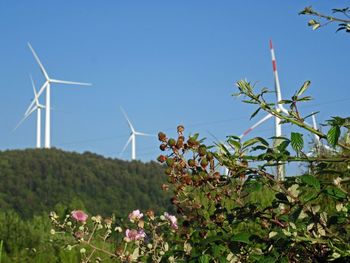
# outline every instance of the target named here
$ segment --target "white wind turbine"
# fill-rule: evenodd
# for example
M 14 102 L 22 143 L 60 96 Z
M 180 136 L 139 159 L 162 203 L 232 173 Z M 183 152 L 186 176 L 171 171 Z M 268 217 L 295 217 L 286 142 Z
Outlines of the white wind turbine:
M 126 113 L 122 107 L 121 106 L 121 110 L 126 120 L 131 131 L 130 136 L 123 149 L 121 153 L 119 154 L 121 155 L 123 154 L 130 142 L 131 142 L 131 159 L 134 160 L 136 159 L 136 137 L 137 135 L 142 136 L 155 136 L 153 135 L 144 133 L 136 131 L 133 126 Z
M 51 146 L 51 133 L 50 112 L 51 114 L 50 95 L 51 85 L 52 83 L 61 84 L 82 85 L 90 86 L 92 84 L 88 83 L 85 83 L 69 81 L 53 79 L 49 77 L 39 58 L 36 53 L 32 47 L 30 43 L 28 43 L 28 45 L 34 57 L 40 68 L 40 69 L 44 76 L 46 80 L 40 89 L 37 95 L 38 98 L 46 88 L 46 100 L 45 111 L 46 109 L 45 116 L 45 148 L 50 148 Z M 34 99 L 31 104 L 29 106 L 26 112 L 27 115 L 31 110 L 35 103 Z
M 276 100 L 276 109 L 278 112 L 282 112 L 288 115 L 289 115 L 289 113 L 287 109 L 285 109 L 283 105 L 278 103 L 282 100 L 281 90 L 280 85 L 277 69 L 276 59 L 275 56 L 274 49 L 272 44 L 272 40 L 270 40 L 270 48 L 271 52 L 272 62 L 274 77 L 275 86 Z M 250 132 L 263 123 L 274 116 L 270 113 L 263 118 L 244 132 L 240 137 L 241 138 L 245 136 Z M 282 135 L 282 126 L 279 118 L 275 116 L 275 137 L 281 137 Z M 278 165 L 276 168 L 277 179 L 282 180 L 284 180 L 285 176 L 285 169 L 284 165 Z M 315 141 L 319 146 L 320 142 L 320 138 L 316 135 L 315 136 Z M 315 118 L 313 115 L 314 128 L 317 127 L 314 118 Z M 275 145 L 278 145 L 278 140 L 275 140 Z M 311 125 L 305 122 L 307 125 L 311 126 Z
M 37 93 L 33 79 L 31 75 L 30 76 L 31 82 L 34 94 L 34 98 L 33 100 L 35 104 L 34 105 L 29 112 L 25 113 L 24 117 L 23 118 L 17 125 L 14 130 L 16 130 L 31 114 L 35 111 L 37 111 L 37 125 L 36 144 L 36 148 L 41 148 L 41 109 L 45 108 L 46 107 L 39 103 L 39 97 Z
M 322 143 L 319 136 L 315 135 L 314 138 L 315 136 L 314 146 L 312 150 L 305 155 L 310 156 L 316 155 L 320 152 L 322 152 L 325 150 L 329 153 L 336 153 L 336 150 L 333 148 L 329 147 L 329 146 Z M 313 115 L 312 116 L 312 125 L 315 130 L 319 130 L 318 127 L 316 120 L 315 114 Z
M 276 110 L 280 112 L 284 112 L 284 113 L 289 115 L 288 110 L 284 108 L 284 105 L 277 103 L 282 100 L 282 98 L 277 68 L 274 50 L 273 47 L 271 39 L 270 42 L 270 48 L 271 52 L 272 62 L 274 77 L 275 86 L 276 100 L 277 100 L 276 105 Z M 241 138 L 246 135 L 254 129 L 269 119 L 273 117 L 274 116 L 270 113 L 263 118 L 243 133 L 240 137 Z M 281 137 L 282 135 L 282 129 L 281 125 L 280 120 L 279 118 L 275 116 L 275 136 L 277 137 Z M 279 165 L 276 167 L 277 173 L 277 178 L 280 180 L 284 180 L 285 176 L 285 170 L 284 165 Z M 276 140 L 274 144 L 278 144 L 278 140 Z

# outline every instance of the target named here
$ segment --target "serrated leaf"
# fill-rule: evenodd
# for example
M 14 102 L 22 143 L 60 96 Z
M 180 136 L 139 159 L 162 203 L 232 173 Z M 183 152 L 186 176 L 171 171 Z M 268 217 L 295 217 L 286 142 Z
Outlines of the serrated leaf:
M 340 127 L 336 125 L 336 126 L 331 127 L 327 134 L 327 140 L 330 145 L 334 147 L 337 145 L 340 134 Z
M 235 234 L 232 239 L 232 241 L 246 243 L 246 244 L 250 244 L 252 242 L 248 239 L 250 238 L 250 234 L 246 232 L 240 232 L 242 233 Z
M 331 196 L 336 199 L 343 199 L 347 197 L 347 194 L 340 190 L 339 188 L 335 187 L 328 187 L 327 190 L 327 194 Z
M 296 94 L 297 97 L 301 96 L 308 88 L 310 86 L 311 82 L 312 81 L 306 80 L 308 81 L 305 81 L 301 88 L 299 90 Z
M 318 190 L 320 190 L 320 183 L 318 179 L 311 175 L 307 174 L 303 175 L 300 178 L 302 182 L 310 186 L 312 186 Z
M 301 151 L 302 150 L 304 145 L 303 136 L 301 133 L 297 133 L 293 132 L 291 134 L 291 145 L 292 147 L 297 153 Z

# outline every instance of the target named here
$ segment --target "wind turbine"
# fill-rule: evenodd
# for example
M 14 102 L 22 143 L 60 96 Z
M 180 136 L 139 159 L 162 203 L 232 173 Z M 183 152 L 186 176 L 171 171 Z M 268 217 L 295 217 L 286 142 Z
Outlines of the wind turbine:
M 50 97 L 51 84 L 56 83 L 56 84 L 60 84 L 83 85 L 88 86 L 93 85 L 89 83 L 85 83 L 69 81 L 53 79 L 49 77 L 45 69 L 36 53 L 32 47 L 30 43 L 28 43 L 29 49 L 30 49 L 44 76 L 46 80 L 40 89 L 37 95 L 38 98 L 46 88 L 46 100 L 45 111 L 46 109 L 45 116 L 45 148 L 50 148 L 51 146 L 51 129 L 50 116 L 51 112 Z M 31 110 L 35 103 L 34 99 L 31 104 L 29 106 L 26 112 L 27 115 Z
M 34 98 L 33 100 L 35 104 L 27 114 L 26 112 L 23 118 L 17 125 L 14 130 L 16 130 L 31 114 L 35 111 L 37 111 L 37 127 L 36 144 L 36 148 L 41 148 L 41 109 L 45 108 L 46 107 L 41 104 L 40 104 L 38 99 L 39 97 L 37 93 L 33 79 L 31 75 L 30 76 L 31 82 L 34 94 Z
M 133 126 L 126 113 L 122 107 L 121 106 L 121 110 L 126 120 L 131 131 L 130 136 L 123 149 L 121 153 L 119 154 L 121 155 L 123 154 L 130 142 L 131 142 L 131 159 L 134 160 L 136 159 L 136 137 L 137 135 L 142 136 L 155 136 L 153 135 L 144 133 L 136 131 Z
M 314 146 L 312 150 L 305 155 L 310 156 L 317 155 L 318 152 L 324 152 L 325 149 L 328 153 L 336 153 L 337 151 L 333 148 L 329 147 L 329 146 L 322 143 L 319 137 L 320 136 L 315 135 Z M 315 130 L 318 130 L 318 126 L 316 120 L 315 114 L 313 115 L 312 116 L 312 125 Z
M 276 106 L 276 110 L 280 112 L 284 112 L 284 113 L 289 115 L 288 110 L 284 108 L 284 105 L 277 103 L 282 100 L 281 90 L 279 80 L 275 55 L 272 40 L 270 40 L 270 47 L 272 62 L 274 77 L 275 87 L 276 99 L 277 101 Z M 274 116 L 270 113 L 263 118 L 244 132 L 240 137 L 241 138 L 245 136 L 254 129 L 269 119 L 273 117 Z M 282 129 L 281 125 L 280 120 L 279 118 L 275 116 L 275 136 L 277 137 L 281 137 L 282 135 Z M 277 165 L 276 169 L 277 177 L 278 180 L 284 180 L 285 176 L 285 169 L 284 165 Z M 279 141 L 277 138 L 274 143 L 276 147 L 279 143 Z

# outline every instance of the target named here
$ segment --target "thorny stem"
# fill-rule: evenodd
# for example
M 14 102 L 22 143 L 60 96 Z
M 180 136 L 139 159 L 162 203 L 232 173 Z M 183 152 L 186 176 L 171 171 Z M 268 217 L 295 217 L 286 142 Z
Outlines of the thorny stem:
M 317 130 L 301 121 L 283 114 L 279 111 L 270 107 L 264 102 L 261 101 L 258 96 L 256 96 L 253 92 L 248 89 L 252 89 L 250 87 L 248 88 L 244 88 L 248 90 L 246 91 L 242 92 L 253 100 L 264 110 L 278 118 L 288 121 L 288 122 L 296 125 L 320 137 L 320 138 L 327 139 L 327 136 L 318 130 Z M 350 150 L 350 147 L 340 142 L 336 143 L 343 148 L 349 150 Z
M 312 15 L 314 15 L 319 17 L 324 18 L 328 20 L 333 22 L 334 21 L 346 23 L 350 23 L 350 20 L 343 19 L 327 15 L 325 15 L 315 11 L 313 11 L 309 14 Z M 348 17 L 348 16 L 345 12 L 344 15 Z
M 109 251 L 95 246 L 90 243 L 88 243 L 88 242 L 84 240 L 80 241 L 84 244 L 85 244 L 89 246 L 93 249 L 104 253 L 112 257 L 116 257 L 118 256 L 110 252 Z

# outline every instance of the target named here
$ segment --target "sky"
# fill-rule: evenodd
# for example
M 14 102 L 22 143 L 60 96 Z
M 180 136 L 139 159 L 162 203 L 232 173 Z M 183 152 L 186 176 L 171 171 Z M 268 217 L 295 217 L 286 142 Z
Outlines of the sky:
M 198 133 L 210 144 L 215 140 L 224 140 L 227 135 L 239 135 L 265 115 L 261 114 L 252 120 L 248 119 L 256 109 L 231 96 L 236 91 L 235 82 L 243 78 L 256 83 L 258 87 L 274 88 L 274 83 L 268 42 L 271 38 L 274 43 L 283 98 L 290 98 L 305 80 L 311 80 L 312 84 L 307 94 L 313 97 L 313 101 L 301 107 L 303 114 L 318 111 L 317 122 L 323 123 L 332 116 L 349 116 L 350 93 L 348 89 L 349 35 L 341 32 L 335 33 L 336 27 L 331 25 L 318 31 L 312 31 L 307 25 L 308 17 L 297 15 L 304 7 L 312 5 L 315 9 L 327 13 L 333 8 L 347 7 L 350 1 L 284 1 L 270 0 L 264 1 L 194 0 L 162 1 L 158 0 L 140 1 L 93 1 L 84 0 L 38 1 L 13 0 L 0 2 L 1 43 L 0 80 L 0 150 L 34 148 L 36 139 L 36 115 L 32 115 L 17 130 L 12 131 L 23 116 L 33 96 L 29 75 L 33 75 L 37 88 L 43 84 L 44 78 L 27 45 L 30 41 L 51 78 L 93 83 L 91 87 L 53 85 L 51 91 L 51 146 L 70 151 L 83 152 L 88 151 L 109 157 L 130 160 L 130 147 L 120 156 L 121 151 L 128 139 L 130 131 L 120 109 L 124 108 L 137 131 L 154 134 L 163 131 L 171 137 L 176 135 L 177 124 L 184 124 L 186 135 Z M 137 137 L 137 159 L 144 161 L 155 160 L 160 153 L 158 140 L 154 137 Z M 273 119 L 251 132 L 250 136 L 274 136 Z M 290 126 L 282 128 L 285 133 L 290 131 Z M 39 101 L 45 103 L 44 94 Z

